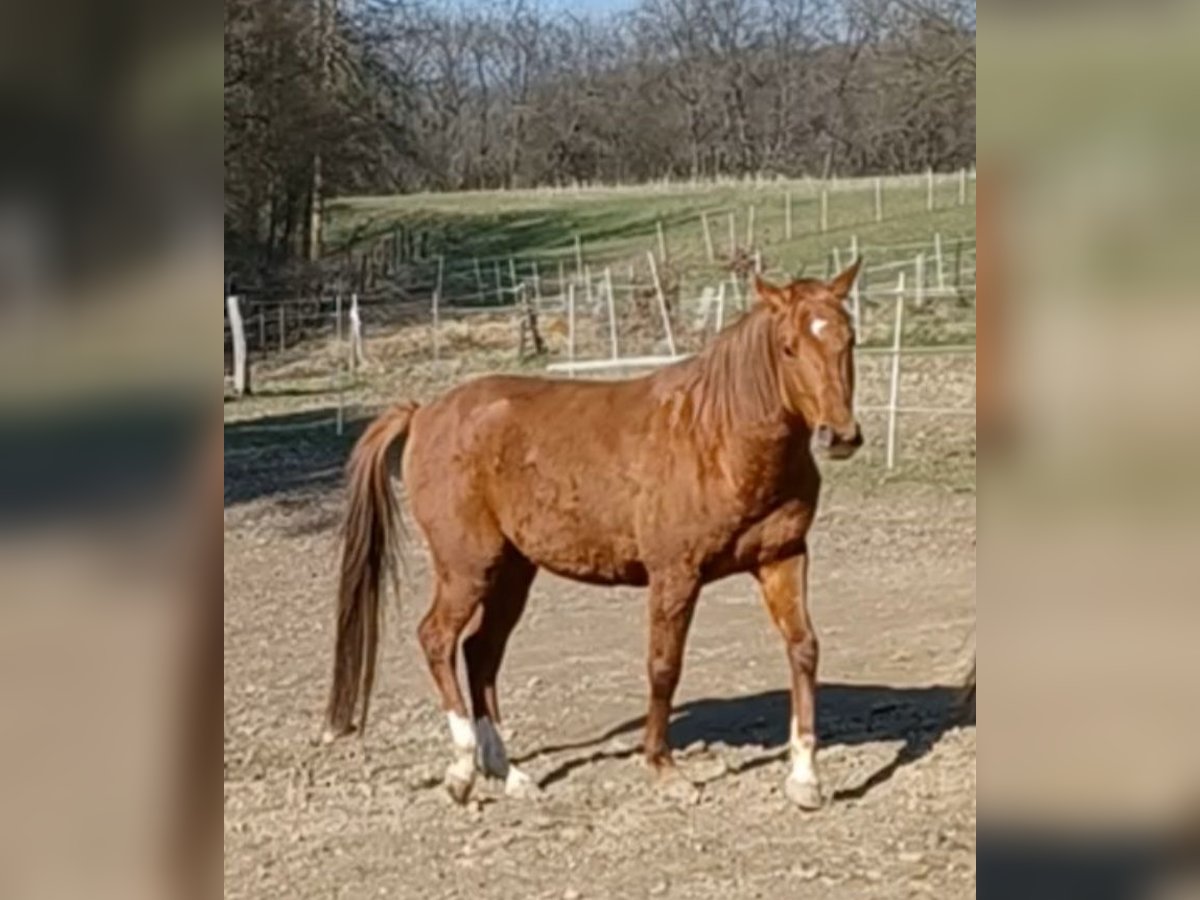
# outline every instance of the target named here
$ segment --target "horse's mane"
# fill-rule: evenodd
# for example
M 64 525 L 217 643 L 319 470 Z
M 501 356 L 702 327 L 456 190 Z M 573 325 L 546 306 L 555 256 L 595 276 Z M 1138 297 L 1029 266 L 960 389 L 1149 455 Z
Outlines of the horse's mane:
M 681 414 L 689 418 L 687 424 L 700 433 L 710 435 L 729 434 L 740 427 L 777 420 L 783 410 L 778 377 L 778 346 L 773 318 L 764 306 L 756 305 L 750 312 L 718 335 L 714 341 L 697 356 L 671 369 L 664 385 L 679 396 Z

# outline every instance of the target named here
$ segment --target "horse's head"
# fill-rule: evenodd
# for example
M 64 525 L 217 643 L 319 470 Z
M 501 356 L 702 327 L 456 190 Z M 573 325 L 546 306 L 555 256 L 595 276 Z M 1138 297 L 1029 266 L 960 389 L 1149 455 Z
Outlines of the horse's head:
M 812 432 L 815 448 L 829 457 L 839 459 L 849 458 L 863 443 L 861 431 L 853 413 L 855 335 L 845 302 L 860 268 L 860 259 L 829 282 L 803 278 L 784 286 L 772 285 L 756 277 L 756 292 L 775 320 L 779 354 L 780 387 L 784 404 L 789 412 L 804 419 Z

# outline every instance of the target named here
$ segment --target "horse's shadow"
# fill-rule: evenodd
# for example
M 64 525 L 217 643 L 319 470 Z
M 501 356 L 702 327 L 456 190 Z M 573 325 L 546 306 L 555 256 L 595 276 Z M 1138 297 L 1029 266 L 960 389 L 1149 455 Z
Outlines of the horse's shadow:
M 855 745 L 884 741 L 904 741 L 891 760 L 857 785 L 836 791 L 834 800 L 857 799 L 888 780 L 901 768 L 923 758 L 950 728 L 975 724 L 974 703 L 963 706 L 961 688 L 948 686 L 900 688 L 877 685 L 833 684 L 823 684 L 818 691 L 817 732 L 821 746 Z M 730 770 L 730 774 L 742 773 L 785 758 L 789 736 L 790 702 L 789 692 L 780 690 L 744 696 L 699 699 L 685 703 L 675 708 L 667 737 L 672 748 L 682 748 L 699 741 L 724 744 L 733 747 L 760 747 L 766 752 Z M 542 747 L 524 756 L 525 760 L 547 755 L 577 751 L 544 776 L 539 783 L 544 787 L 567 777 L 573 770 L 598 760 L 628 758 L 640 752 L 640 747 L 605 748 L 613 739 L 642 729 L 645 717 L 628 720 L 595 737 L 583 741 Z

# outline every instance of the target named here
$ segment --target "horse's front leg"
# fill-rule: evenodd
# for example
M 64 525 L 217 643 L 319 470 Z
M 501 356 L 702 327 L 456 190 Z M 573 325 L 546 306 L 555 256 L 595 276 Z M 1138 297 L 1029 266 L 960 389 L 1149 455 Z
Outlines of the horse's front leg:
M 667 741 L 667 727 L 674 693 L 680 677 L 685 644 L 700 586 L 698 575 L 684 572 L 651 573 L 649 597 L 649 637 L 648 672 L 650 693 L 644 745 L 646 762 L 654 770 L 663 775 L 673 775 L 674 767 Z
M 795 557 L 760 568 L 756 573 L 768 612 L 785 640 L 792 677 L 789 740 L 791 767 L 785 786 L 786 797 L 803 809 L 819 809 L 824 801 L 816 766 L 815 700 L 819 645 L 807 608 L 807 553 Z

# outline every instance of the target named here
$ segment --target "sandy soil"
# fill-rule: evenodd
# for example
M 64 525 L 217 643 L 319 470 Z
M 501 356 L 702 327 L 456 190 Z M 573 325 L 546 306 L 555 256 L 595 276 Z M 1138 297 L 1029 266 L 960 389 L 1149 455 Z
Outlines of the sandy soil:
M 414 639 L 415 625 L 427 602 L 428 566 L 419 542 L 411 548 L 402 602 L 389 608 L 370 730 L 364 738 L 317 746 L 330 664 L 343 439 L 309 452 L 285 434 L 231 443 L 227 430 L 225 537 L 225 879 L 229 898 L 461 897 L 465 898 L 740 897 L 974 897 L 976 727 L 950 725 L 953 689 L 975 613 L 975 494 L 927 480 L 843 479 L 829 488 L 813 539 L 812 605 L 822 640 L 820 723 L 822 775 L 834 801 L 819 813 L 801 813 L 783 798 L 787 728 L 787 668 L 781 641 L 769 624 L 749 578 L 737 577 L 706 588 L 693 628 L 670 737 L 687 772 L 704 784 L 696 804 L 656 789 L 637 758 L 644 701 L 644 603 L 640 591 L 588 588 L 543 575 L 537 580 L 528 612 L 512 641 L 500 682 L 511 753 L 545 788 L 540 802 L 510 800 L 493 784 L 481 783 L 470 807 L 455 807 L 437 784 L 451 753 L 448 734 Z

